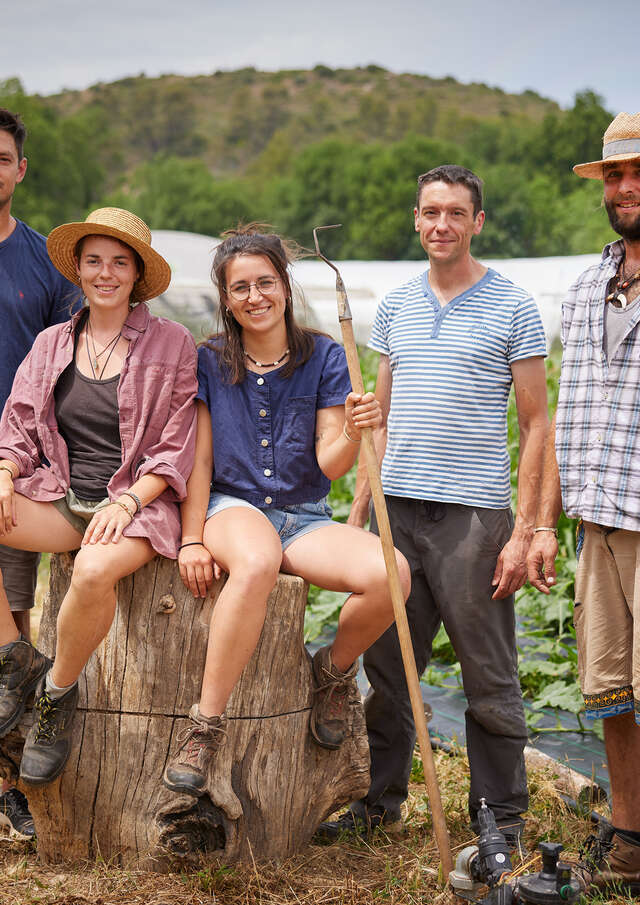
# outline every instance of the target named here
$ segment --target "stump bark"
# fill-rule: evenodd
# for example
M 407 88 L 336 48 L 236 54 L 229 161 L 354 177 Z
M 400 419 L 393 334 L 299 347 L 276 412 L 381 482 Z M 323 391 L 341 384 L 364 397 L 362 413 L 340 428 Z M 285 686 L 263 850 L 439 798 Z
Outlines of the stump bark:
M 79 708 L 75 718 L 73 750 L 63 775 L 47 787 L 25 787 L 36 824 L 39 854 L 46 862 L 101 858 L 117 864 L 165 871 L 174 859 L 222 864 L 240 860 L 283 858 L 307 844 L 317 824 L 338 807 L 366 793 L 369 782 L 369 754 L 362 706 L 356 689 L 350 702 L 350 732 L 338 752 L 320 748 L 307 732 L 312 695 L 310 658 L 303 645 L 303 623 L 308 585 L 298 577 L 281 575 L 269 599 L 267 616 L 261 639 L 228 703 L 228 739 L 209 774 L 208 794 L 199 799 L 169 792 L 161 782 L 164 767 L 192 704 L 199 699 L 210 616 L 223 583 L 219 581 L 205 600 L 195 600 L 183 585 L 175 562 L 158 558 L 118 585 L 118 604 L 113 627 L 81 675 Z M 70 581 L 73 559 L 70 555 L 52 556 L 49 594 L 45 604 L 38 647 L 47 655 L 54 653 L 57 611 Z M 15 778 L 25 725 L 0 741 L 0 767 Z

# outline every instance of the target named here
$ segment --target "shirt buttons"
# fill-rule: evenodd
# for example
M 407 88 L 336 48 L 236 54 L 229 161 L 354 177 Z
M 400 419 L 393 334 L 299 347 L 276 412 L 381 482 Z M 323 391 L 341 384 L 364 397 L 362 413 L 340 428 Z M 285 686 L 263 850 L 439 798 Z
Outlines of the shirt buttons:
M 260 417 L 264 417 L 267 415 L 267 411 L 265 409 L 261 409 L 259 412 Z
M 266 439 L 262 439 L 261 442 L 262 447 L 268 447 L 269 443 L 270 442 Z
M 268 496 L 264 498 L 264 502 L 267 504 L 271 504 L 272 502 L 272 497 Z
M 264 384 L 264 378 L 260 377 L 256 380 L 258 386 L 260 386 Z
M 264 475 L 268 477 L 271 476 L 272 473 L 270 469 L 266 468 L 265 470 L 264 468 Z

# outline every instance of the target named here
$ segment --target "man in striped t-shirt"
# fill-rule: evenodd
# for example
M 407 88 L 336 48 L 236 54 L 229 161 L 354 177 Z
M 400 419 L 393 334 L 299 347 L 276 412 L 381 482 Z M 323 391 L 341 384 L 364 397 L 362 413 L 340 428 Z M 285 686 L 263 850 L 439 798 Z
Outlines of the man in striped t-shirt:
M 388 294 L 379 305 L 369 346 L 381 354 L 376 393 L 386 414 L 386 426 L 376 438 L 394 542 L 408 559 L 412 574 L 412 592 L 406 605 L 420 674 L 429 662 L 433 638 L 443 621 L 460 662 L 467 700 L 466 735 L 471 777 L 469 809 L 474 828 L 481 797 L 485 797 L 501 827 L 508 827 L 513 841 L 519 835 L 528 800 L 523 751 L 527 735 L 517 669 L 513 594 L 526 579 L 526 556 L 533 534 L 547 417 L 544 359 L 546 348 L 540 316 L 530 295 L 472 257 L 469 246 L 484 224 L 481 182 L 473 173 L 459 166 L 441 166 L 419 178 L 414 225 L 431 266 L 427 272 Z M 372 763 L 370 793 L 333 824 L 324 824 L 320 832 L 327 837 L 347 828 L 364 833 L 399 820 L 401 805 L 407 795 L 415 733 L 396 631 L 394 625 L 364 655 L 364 665 L 372 687 L 365 703 Z M 511 511 L 510 467 L 507 446 L 507 402 L 514 383 L 520 430 L 520 460 L 515 527 Z M 363 526 L 367 518 L 370 494 L 364 469 L 360 467 L 350 523 Z

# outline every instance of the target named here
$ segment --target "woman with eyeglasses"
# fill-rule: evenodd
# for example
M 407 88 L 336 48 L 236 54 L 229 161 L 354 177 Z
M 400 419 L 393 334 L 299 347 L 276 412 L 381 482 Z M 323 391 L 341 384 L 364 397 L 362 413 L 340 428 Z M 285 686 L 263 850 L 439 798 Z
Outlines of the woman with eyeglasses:
M 224 739 L 224 711 L 230 695 L 259 640 L 266 613 L 267 599 L 281 571 L 299 575 L 322 588 L 351 593 L 341 610 L 335 643 L 320 649 L 313 658 L 314 700 L 309 729 L 318 745 L 338 749 L 347 729 L 348 700 L 357 669 L 357 658 L 393 623 L 393 614 L 380 540 L 364 530 L 332 521 L 326 499 L 331 481 L 345 474 L 357 459 L 361 429 L 381 423 L 381 407 L 372 393 L 359 396 L 352 392 L 343 348 L 327 336 L 299 326 L 294 318 L 289 267 L 293 252 L 276 234 L 260 232 L 256 225 L 229 232 L 215 253 L 212 276 L 219 289 L 223 329 L 199 348 L 196 457 L 182 510 L 182 540 L 179 556 L 180 575 L 194 595 L 203 597 L 222 570 L 230 574 L 213 611 L 200 701 L 190 709 L 190 726 L 164 772 L 164 782 L 170 789 L 198 796 L 205 792 L 209 762 Z M 409 592 L 409 569 L 403 557 L 397 553 L 405 595 Z

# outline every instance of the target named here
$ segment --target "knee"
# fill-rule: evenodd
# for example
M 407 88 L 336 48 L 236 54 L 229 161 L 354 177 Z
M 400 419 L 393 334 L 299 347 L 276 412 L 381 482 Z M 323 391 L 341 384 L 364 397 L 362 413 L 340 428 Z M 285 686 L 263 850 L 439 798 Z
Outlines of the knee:
M 76 557 L 73 570 L 71 582 L 76 592 L 88 595 L 87 600 L 89 604 L 95 595 L 103 594 L 112 588 L 114 584 L 105 572 L 104 567 L 90 551 L 82 550 Z
M 468 714 L 490 734 L 516 738 L 528 737 L 521 695 L 486 694 L 471 698 L 469 703 Z
M 264 593 L 269 593 L 277 581 L 281 562 L 281 558 L 279 559 L 267 551 L 250 551 L 231 567 L 230 579 L 237 589 L 247 594 Z
M 409 565 L 404 555 L 396 549 L 395 552 L 403 595 L 403 597 L 405 604 L 411 592 L 411 574 Z

